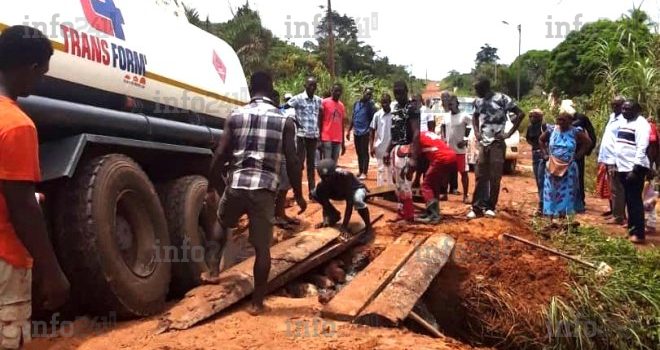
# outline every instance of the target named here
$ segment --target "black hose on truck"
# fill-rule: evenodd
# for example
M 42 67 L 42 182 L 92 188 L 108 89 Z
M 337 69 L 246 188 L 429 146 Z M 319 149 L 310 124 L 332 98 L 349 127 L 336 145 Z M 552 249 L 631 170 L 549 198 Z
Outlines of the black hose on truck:
M 214 148 L 222 135 L 222 130 L 144 115 L 119 111 L 36 96 L 18 99 L 19 104 L 35 123 L 41 137 L 49 139 L 56 139 L 85 133 L 183 145 L 207 148 Z

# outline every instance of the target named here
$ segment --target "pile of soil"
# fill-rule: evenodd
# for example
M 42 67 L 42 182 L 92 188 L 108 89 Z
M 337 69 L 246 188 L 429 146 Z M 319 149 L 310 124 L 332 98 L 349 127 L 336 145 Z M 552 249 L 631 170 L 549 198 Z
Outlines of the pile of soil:
M 476 219 L 468 223 L 460 220 L 442 225 L 443 231 L 457 240 L 454 256 L 441 271 L 425 295 L 424 299 L 444 333 L 473 345 L 497 346 L 501 348 L 517 348 L 522 345 L 542 341 L 548 334 L 541 312 L 546 309 L 553 297 L 568 297 L 568 290 L 563 283 L 569 281 L 566 262 L 546 252 L 503 237 L 504 232 L 533 241 L 539 240 L 523 220 L 501 211 L 496 219 Z

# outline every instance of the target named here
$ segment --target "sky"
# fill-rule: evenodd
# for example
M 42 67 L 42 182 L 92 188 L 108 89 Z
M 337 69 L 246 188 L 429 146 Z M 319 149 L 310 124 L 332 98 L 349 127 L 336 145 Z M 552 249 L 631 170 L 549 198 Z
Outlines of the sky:
M 518 56 L 519 40 L 517 25 L 521 25 L 521 51 L 552 49 L 560 43 L 569 31 L 578 29 L 585 24 L 602 18 L 615 19 L 641 3 L 643 8 L 655 22 L 660 22 L 660 0 L 552 0 L 463 0 L 453 1 L 407 0 L 402 3 L 385 0 L 332 0 L 332 9 L 341 15 L 346 14 L 356 19 L 362 41 L 374 47 L 378 55 L 389 57 L 391 63 L 406 66 L 417 77 L 440 81 L 452 69 L 466 74 L 473 68 L 476 54 L 485 43 L 497 48 L 501 63 L 509 64 Z M 327 5 L 327 0 L 295 0 L 289 1 L 249 0 L 250 7 L 259 12 L 263 25 L 279 37 L 301 46 L 306 40 L 313 40 L 313 27 L 318 24 L 325 11 L 319 5 Z M 185 5 L 196 8 L 203 20 L 208 15 L 211 22 L 224 22 L 232 17 L 231 10 L 243 4 L 245 0 L 182 0 Z M 404 11 L 415 11 L 409 15 L 403 15 Z

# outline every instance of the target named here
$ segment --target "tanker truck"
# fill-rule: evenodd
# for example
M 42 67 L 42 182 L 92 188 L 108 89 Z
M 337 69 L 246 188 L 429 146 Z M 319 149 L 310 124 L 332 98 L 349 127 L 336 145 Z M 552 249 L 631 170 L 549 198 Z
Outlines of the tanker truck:
M 28 25 L 43 31 L 55 49 L 47 75 L 33 96 L 19 99 L 19 104 L 36 124 L 39 135 L 42 182 L 37 189 L 46 196 L 43 208 L 59 262 L 71 283 L 73 301 L 87 313 L 128 318 L 151 315 L 162 310 L 168 296 L 179 295 L 199 283 L 199 273 L 208 269 L 203 257 L 191 258 L 191 253 L 205 248 L 203 201 L 206 193 L 208 173 L 214 148 L 222 135 L 223 122 L 233 109 L 250 100 L 245 74 L 236 53 L 226 42 L 192 25 L 149 0 L 14 0 L 0 11 L 0 32 L 11 25 Z M 171 256 L 187 246 L 188 258 Z

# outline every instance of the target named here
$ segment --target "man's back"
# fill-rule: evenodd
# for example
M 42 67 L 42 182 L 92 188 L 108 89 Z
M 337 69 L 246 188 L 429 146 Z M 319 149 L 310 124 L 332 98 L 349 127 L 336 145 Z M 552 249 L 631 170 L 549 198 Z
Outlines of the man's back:
M 248 105 L 241 108 L 226 120 L 233 132 L 232 157 L 230 164 L 230 176 L 229 181 L 231 188 L 252 190 L 261 189 L 276 191 L 279 183 L 279 174 L 283 155 L 282 144 L 282 136 L 286 119 L 268 98 L 255 99 Z
M 420 145 L 423 152 L 429 161 L 439 161 L 445 163 L 449 163 L 456 160 L 456 154 L 452 148 L 444 142 L 440 136 L 430 131 L 420 133 Z
M 39 182 L 40 176 L 37 133 L 33 122 L 24 114 L 13 100 L 0 96 L 0 180 Z M 5 261 L 14 267 L 27 269 L 32 268 L 32 258 L 17 236 L 10 219 L 4 196 L 0 190 L 0 259 Z

